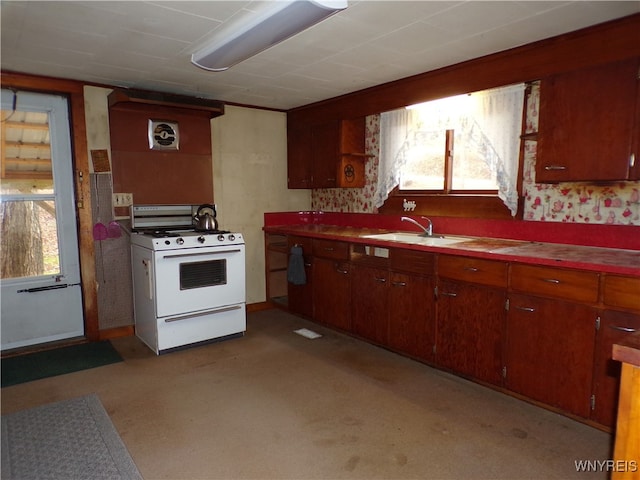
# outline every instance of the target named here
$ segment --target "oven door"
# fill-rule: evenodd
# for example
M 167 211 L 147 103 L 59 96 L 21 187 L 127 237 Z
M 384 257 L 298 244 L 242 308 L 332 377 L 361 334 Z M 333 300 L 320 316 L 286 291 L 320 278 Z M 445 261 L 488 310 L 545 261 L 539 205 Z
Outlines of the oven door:
M 230 245 L 226 246 L 191 248 L 181 250 L 161 251 L 154 252 L 156 303 L 156 317 L 162 317 L 193 312 L 204 312 L 221 307 L 245 302 L 245 245 Z

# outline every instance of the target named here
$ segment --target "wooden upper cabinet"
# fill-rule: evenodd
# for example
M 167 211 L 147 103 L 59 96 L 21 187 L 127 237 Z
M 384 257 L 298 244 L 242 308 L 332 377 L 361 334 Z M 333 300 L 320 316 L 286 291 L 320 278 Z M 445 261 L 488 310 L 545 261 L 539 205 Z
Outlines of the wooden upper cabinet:
M 638 109 L 638 81 L 640 58 L 627 60 L 554 75 L 541 80 L 539 124 L 536 169 L 536 181 L 542 183 L 569 181 L 607 181 L 637 178 L 640 169 L 632 165 L 633 154 L 637 157 L 638 133 L 640 118 L 636 118 Z
M 355 119 L 340 120 L 328 122 L 316 125 L 288 125 L 288 188 L 315 188 L 364 187 L 365 139 L 365 117 L 360 117 Z
M 287 146 L 288 150 L 287 154 L 288 188 L 300 188 L 304 189 L 312 187 L 311 154 L 311 129 L 307 127 L 299 128 L 293 128 L 289 127 L 287 134 Z
M 311 131 L 311 151 L 312 188 L 335 188 L 337 185 L 337 164 L 339 148 L 339 122 L 333 122 L 313 127 Z

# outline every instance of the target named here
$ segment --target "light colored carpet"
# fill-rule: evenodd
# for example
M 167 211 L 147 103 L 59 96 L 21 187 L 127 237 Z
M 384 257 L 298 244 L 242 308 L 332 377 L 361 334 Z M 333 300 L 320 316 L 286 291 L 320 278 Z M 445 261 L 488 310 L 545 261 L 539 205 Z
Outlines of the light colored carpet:
M 142 478 L 97 396 L 93 394 L 78 398 L 52 403 L 2 416 L 2 479 L 37 480 L 137 479 Z
M 395 479 L 506 479 L 554 479 L 607 480 L 607 472 L 577 473 L 574 461 L 611 459 L 611 435 L 514 398 L 445 373 L 276 309 L 249 314 L 246 337 L 157 356 L 133 336 L 113 341 L 124 362 L 2 389 L 2 414 L 52 401 L 96 392 L 145 479 L 225 479 Z M 294 332 L 302 327 L 320 333 L 323 337 L 311 340 Z

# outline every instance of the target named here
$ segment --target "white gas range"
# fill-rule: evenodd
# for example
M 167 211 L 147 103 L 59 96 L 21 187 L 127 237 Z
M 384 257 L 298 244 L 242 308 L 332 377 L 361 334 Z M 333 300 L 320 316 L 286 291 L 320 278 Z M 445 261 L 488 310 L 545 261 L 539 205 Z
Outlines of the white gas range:
M 199 207 L 195 205 L 133 205 L 131 209 L 132 229 L 131 244 L 134 293 L 135 334 L 157 354 L 165 353 L 170 350 L 201 343 L 241 336 L 246 331 L 245 284 L 245 244 L 241 233 L 216 230 L 206 231 L 195 231 L 192 218 Z

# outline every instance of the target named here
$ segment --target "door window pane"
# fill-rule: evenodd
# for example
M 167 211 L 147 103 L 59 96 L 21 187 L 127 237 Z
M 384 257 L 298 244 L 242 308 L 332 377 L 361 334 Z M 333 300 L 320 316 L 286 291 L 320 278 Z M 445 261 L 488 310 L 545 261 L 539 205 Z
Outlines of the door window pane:
M 54 201 L 3 201 L 0 209 L 2 261 L 0 274 L 2 279 L 60 274 L 60 263 Z
M 2 202 L 0 208 L 0 245 L 2 254 L 0 277 L 4 279 L 48 275 L 57 275 L 61 273 L 54 193 L 48 113 L 2 110 L 2 162 L 0 166 L 0 193 Z
M 1 170 L 1 194 L 53 193 L 53 181 L 48 113 L 1 110 L 2 145 L 3 151 Z

